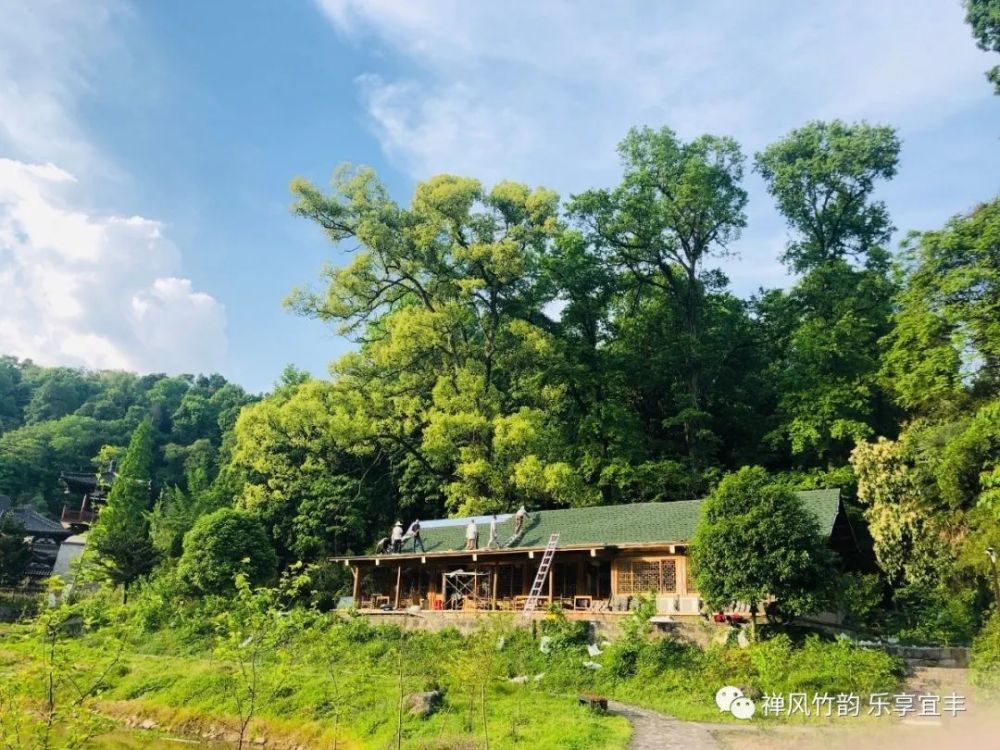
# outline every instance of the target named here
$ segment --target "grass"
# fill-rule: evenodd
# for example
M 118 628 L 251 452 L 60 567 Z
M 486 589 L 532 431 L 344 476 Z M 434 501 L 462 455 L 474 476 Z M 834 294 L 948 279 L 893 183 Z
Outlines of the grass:
M 417 660 L 403 671 L 403 694 L 437 686 L 445 695 L 442 709 L 425 720 L 403 713 L 402 736 L 403 747 L 440 748 L 482 747 L 487 732 L 490 748 L 625 748 L 632 731 L 625 719 L 597 714 L 579 705 L 573 695 L 553 695 L 535 683 L 523 685 L 496 678 L 486 683 L 485 728 L 482 689 L 466 690 L 455 670 L 461 668 L 438 647 L 456 642 L 455 634 L 427 638 L 422 634 L 413 640 Z M 348 644 L 332 663 L 337 686 L 334 690 L 330 670 L 308 659 L 264 665 L 262 672 L 266 692 L 250 736 L 262 735 L 315 747 L 333 747 L 348 748 L 382 748 L 394 746 L 399 712 L 399 679 L 397 655 L 379 638 L 353 650 Z M 97 705 L 101 712 L 123 719 L 136 715 L 156 721 L 160 727 L 198 735 L 215 726 L 231 732 L 237 723 L 231 681 L 236 667 L 218 660 L 207 649 L 199 656 L 163 653 L 163 640 L 158 637 L 135 643 L 108 676 Z M 22 630 L 0 641 L 0 679 L 26 678 L 38 665 L 38 645 Z M 65 658 L 80 673 L 101 673 L 108 661 L 105 639 L 99 633 L 63 645 Z M 440 669 L 431 668 L 427 659 L 440 659 Z M 428 685 L 431 673 L 441 682 Z
M 210 616 L 187 610 L 151 630 L 136 626 L 135 617 L 93 618 L 94 610 L 81 610 L 68 617 L 86 632 L 59 640 L 60 674 L 83 685 L 102 675 L 96 708 L 119 719 L 141 715 L 170 730 L 192 734 L 233 733 L 241 714 L 237 700 L 253 697 L 256 706 L 249 734 L 312 747 L 365 748 L 395 747 L 398 731 L 404 747 L 447 748 L 488 747 L 624 748 L 632 731 L 624 718 L 597 714 L 578 704 L 578 693 L 593 692 L 690 720 L 738 723 L 714 704 L 715 690 L 726 684 L 741 686 L 750 694 L 796 692 L 864 695 L 897 688 L 901 677 L 897 662 L 883 653 L 812 637 L 796 642 L 781 634 L 745 648 L 717 646 L 704 650 L 672 639 L 649 639 L 638 621 L 598 656 L 589 655 L 587 626 L 555 617 L 543 622 L 536 636 L 499 616 L 467 637 L 452 629 L 430 632 L 371 624 L 367 619 L 317 615 L 298 610 L 284 612 L 252 596 Z M 0 640 L 0 683 L 36 685 L 45 655 L 27 627 L 13 627 Z M 400 711 L 401 696 L 432 690 L 442 693 L 441 709 L 425 719 Z M 755 721 L 765 725 L 783 721 L 758 715 Z M 247 674 L 257 675 L 251 694 Z M 124 632 L 128 647 L 119 645 Z

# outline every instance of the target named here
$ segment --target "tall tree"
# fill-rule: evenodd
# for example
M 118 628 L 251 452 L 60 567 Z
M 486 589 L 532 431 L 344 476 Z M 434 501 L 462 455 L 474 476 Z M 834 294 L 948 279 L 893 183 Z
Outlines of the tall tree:
M 884 247 L 893 230 L 885 204 L 873 196 L 878 181 L 895 175 L 900 142 L 890 127 L 813 121 L 757 154 L 755 164 L 793 233 L 782 259 L 802 277 L 787 295 L 766 295 L 759 308 L 778 338 L 771 346 L 782 355 L 775 365 L 775 376 L 781 395 L 777 406 L 783 422 L 772 434 L 773 441 L 789 443 L 792 452 L 809 461 L 842 462 L 856 440 L 866 438 L 874 431 L 891 430 L 888 408 L 878 383 L 878 340 L 888 332 L 893 287 L 888 276 L 889 257 Z
M 150 501 L 151 475 L 153 460 L 152 427 L 148 419 L 141 422 L 132 435 L 128 448 L 119 466 L 118 475 L 112 487 L 108 500 L 90 534 L 90 543 L 96 554 L 96 564 L 108 580 L 123 587 L 123 598 L 127 600 L 129 585 L 151 572 L 157 562 L 157 551 L 151 540 L 148 515 Z
M 338 398 L 334 420 L 338 438 L 351 451 L 368 456 L 387 451 L 403 455 L 412 482 L 421 487 L 442 486 L 448 508 L 465 512 L 507 509 L 526 499 L 556 503 L 587 502 L 593 497 L 566 459 L 566 447 L 549 415 L 559 409 L 566 394 L 554 377 L 561 367 L 553 322 L 542 313 L 546 289 L 540 282 L 541 262 L 559 229 L 556 194 L 504 181 L 487 191 L 475 180 L 442 174 L 418 185 L 409 210 L 394 204 L 370 171 L 340 170 L 330 197 L 305 182 L 294 182 L 295 212 L 320 224 L 333 241 L 354 241 L 359 248 L 349 266 L 326 270 L 327 287 L 324 293 L 297 292 L 290 302 L 300 312 L 334 322 L 361 342 L 361 349 L 334 364 Z
M 746 223 L 745 208 L 747 195 L 741 184 L 745 160 L 735 140 L 706 134 L 685 143 L 671 130 L 631 129 L 618 148 L 625 169 L 621 185 L 611 190 L 590 190 L 575 197 L 568 206 L 571 215 L 577 218 L 617 271 L 626 275 L 636 290 L 648 288 L 667 298 L 679 321 L 673 346 L 681 353 L 682 390 L 671 414 L 661 415 L 682 425 L 687 453 L 697 460 L 703 451 L 706 391 L 704 327 L 706 289 L 720 288 L 721 277 L 705 270 L 706 260 L 726 254 Z
M 975 39 L 979 48 L 985 51 L 1000 52 L 1000 0 L 965 0 L 966 13 L 966 20 L 970 25 Z M 986 77 L 994 85 L 995 93 L 1000 94 L 1000 65 L 996 65 L 987 72 Z

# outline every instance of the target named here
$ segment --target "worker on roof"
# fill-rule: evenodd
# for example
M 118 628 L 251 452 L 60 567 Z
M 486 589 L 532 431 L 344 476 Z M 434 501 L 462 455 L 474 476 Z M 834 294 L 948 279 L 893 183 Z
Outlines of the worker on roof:
M 470 519 L 466 529 L 466 541 L 465 550 L 474 550 L 478 549 L 478 541 L 479 533 L 478 528 L 474 519 Z
M 500 545 L 498 537 L 497 524 L 497 518 L 495 514 L 491 517 L 489 529 L 489 536 L 486 549 L 489 549 L 495 547 L 499 549 Z
M 528 514 L 524 505 L 522 504 L 514 516 L 514 537 L 518 537 L 522 533 Z
M 410 525 L 404 538 L 405 539 L 413 539 L 413 551 L 415 554 L 418 543 L 422 552 L 426 552 L 420 532 L 421 528 L 419 519 L 415 519 Z
M 402 550 L 403 534 L 403 530 L 401 521 L 397 520 L 392 529 L 391 535 L 392 545 L 392 553 L 400 553 Z

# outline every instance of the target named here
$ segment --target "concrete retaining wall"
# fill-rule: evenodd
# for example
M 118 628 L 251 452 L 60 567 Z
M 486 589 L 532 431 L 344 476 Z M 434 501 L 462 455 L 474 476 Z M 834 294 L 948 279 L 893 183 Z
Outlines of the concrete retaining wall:
M 924 666 L 929 667 L 963 668 L 968 667 L 970 658 L 970 649 L 963 647 L 927 647 L 892 645 L 881 644 L 877 646 L 888 653 L 901 659 L 910 667 Z

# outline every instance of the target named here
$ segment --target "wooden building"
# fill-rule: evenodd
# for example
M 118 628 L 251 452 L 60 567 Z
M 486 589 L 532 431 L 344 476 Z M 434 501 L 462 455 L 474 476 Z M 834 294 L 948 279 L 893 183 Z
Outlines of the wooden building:
M 63 485 L 65 494 L 73 498 L 70 502 L 64 504 L 61 516 L 61 522 L 78 533 L 85 530 L 94 522 L 101 506 L 105 503 L 112 484 L 117 476 L 114 465 L 107 470 L 100 473 L 63 471 L 60 475 L 60 480 Z
M 331 558 L 349 567 L 353 574 L 353 605 L 362 610 L 393 610 L 417 606 L 429 610 L 514 610 L 523 609 L 551 534 L 559 534 L 559 543 L 543 587 L 540 608 L 555 602 L 567 610 L 582 612 L 627 612 L 641 595 L 653 594 L 661 614 L 698 615 L 702 607 L 687 556 L 687 544 L 695 532 L 702 500 L 661 503 L 646 503 L 541 511 L 531 514 L 520 535 L 515 538 L 513 515 L 497 515 L 500 547 L 487 550 L 490 517 L 477 517 L 479 549 L 464 550 L 468 518 L 423 522 L 421 533 L 426 551 L 414 550 L 412 541 L 405 542 L 403 552 Z M 837 489 L 797 492 L 807 509 L 815 516 L 822 534 L 836 547 L 853 544 L 853 537 Z

